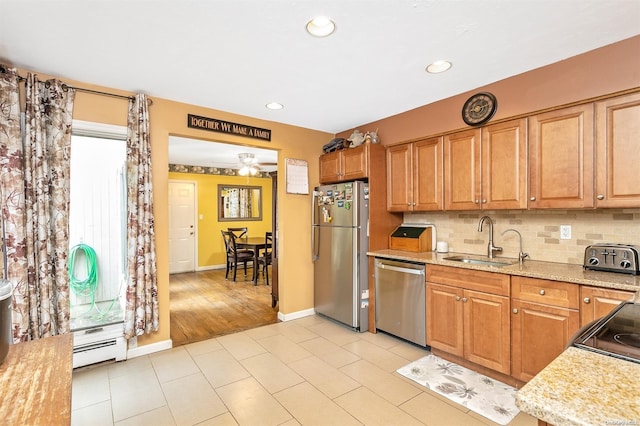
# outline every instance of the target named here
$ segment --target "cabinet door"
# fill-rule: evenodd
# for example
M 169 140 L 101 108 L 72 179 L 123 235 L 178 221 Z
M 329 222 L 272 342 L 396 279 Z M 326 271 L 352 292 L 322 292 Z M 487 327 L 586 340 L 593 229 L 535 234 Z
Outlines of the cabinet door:
M 630 300 L 634 297 L 634 292 L 626 291 L 585 286 L 581 286 L 581 296 L 582 302 L 580 307 L 581 327 L 606 315 L 622 302 Z
M 594 176 L 593 172 L 594 160 L 594 104 L 586 104 L 532 116 L 529 121 L 529 208 L 590 208 L 594 206 Z
M 515 378 L 526 382 L 531 379 L 559 355 L 563 352 L 570 339 L 579 327 L 579 314 L 577 310 L 537 304 L 514 299 L 511 302 L 512 313 L 511 318 L 512 359 L 511 368 L 511 375 Z
M 475 291 L 465 290 L 463 295 L 464 319 L 464 358 L 475 363 L 505 374 L 510 374 L 510 321 L 509 298 Z
M 440 349 L 448 353 L 459 356 L 463 356 L 463 309 L 462 302 L 463 290 L 456 288 L 427 282 L 427 344 L 433 348 Z
M 320 156 L 319 161 L 319 177 L 320 183 L 330 183 L 339 181 L 341 177 L 340 175 L 341 171 L 341 163 L 342 157 L 340 151 L 336 151 L 334 152 L 325 154 Z
M 342 169 L 341 180 L 350 180 L 366 178 L 368 175 L 368 144 L 364 144 L 358 147 L 348 149 L 341 151 L 342 157 L 342 163 L 341 161 Z
M 526 129 L 527 119 L 521 119 L 488 126 L 482 128 L 482 186 L 481 201 L 483 209 L 527 209 L 527 136 Z
M 411 211 L 413 200 L 412 165 L 412 157 L 411 144 L 404 144 L 389 147 L 386 152 L 387 166 L 387 211 L 396 212 Z
M 417 142 L 412 143 L 412 152 L 413 162 L 412 166 L 413 174 L 413 199 L 414 203 L 412 207 L 414 211 L 434 211 L 443 209 L 443 137 L 437 137 Z
M 480 163 L 480 147 L 481 134 L 480 129 L 474 129 L 445 136 L 444 143 L 444 164 L 445 210 L 477 210 L 481 208 L 480 197 L 481 168 Z
M 637 168 L 640 163 L 640 150 L 637 145 L 640 140 L 640 93 L 633 94 L 596 103 L 596 207 L 623 207 L 627 208 L 640 207 L 640 174 Z

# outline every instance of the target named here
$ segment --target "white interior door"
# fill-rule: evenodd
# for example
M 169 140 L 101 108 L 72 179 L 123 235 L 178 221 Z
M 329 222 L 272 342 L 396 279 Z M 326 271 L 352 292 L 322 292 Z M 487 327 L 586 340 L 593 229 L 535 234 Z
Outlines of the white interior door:
M 169 265 L 169 272 L 173 273 L 188 272 L 195 271 L 196 244 L 196 219 L 195 215 L 196 207 L 196 201 L 195 197 L 196 189 L 196 182 L 173 181 L 169 181 L 169 248 L 170 252 Z

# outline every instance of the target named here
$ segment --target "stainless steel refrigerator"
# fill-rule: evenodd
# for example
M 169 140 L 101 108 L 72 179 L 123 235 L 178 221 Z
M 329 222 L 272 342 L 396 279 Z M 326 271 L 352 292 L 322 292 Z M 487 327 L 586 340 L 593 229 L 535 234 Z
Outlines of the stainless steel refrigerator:
M 316 313 L 329 317 L 359 331 L 368 331 L 368 261 L 366 253 L 368 249 L 369 193 L 367 182 L 354 181 L 316 187 L 313 193 L 312 210 L 312 256 L 314 263 L 314 306 Z

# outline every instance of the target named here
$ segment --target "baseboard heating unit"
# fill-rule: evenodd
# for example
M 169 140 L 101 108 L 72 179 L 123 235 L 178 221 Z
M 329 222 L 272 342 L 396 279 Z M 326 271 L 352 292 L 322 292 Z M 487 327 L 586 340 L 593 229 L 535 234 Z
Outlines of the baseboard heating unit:
M 118 323 L 76 330 L 73 331 L 74 340 L 73 355 L 73 368 L 81 367 L 87 365 L 110 360 L 120 361 L 126 359 L 127 347 L 127 343 L 124 337 L 124 331 L 123 322 Z

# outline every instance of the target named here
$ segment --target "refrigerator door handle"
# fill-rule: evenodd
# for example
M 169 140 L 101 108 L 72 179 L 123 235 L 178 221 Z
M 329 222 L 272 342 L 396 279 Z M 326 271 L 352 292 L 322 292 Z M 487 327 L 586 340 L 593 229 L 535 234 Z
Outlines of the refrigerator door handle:
M 319 257 L 319 248 L 316 243 L 316 235 L 319 231 L 316 225 L 316 208 L 315 210 L 316 203 L 317 191 L 314 190 L 311 200 L 311 215 L 312 219 L 311 238 L 311 243 L 312 261 L 315 262 Z M 319 243 L 319 236 L 318 241 Z

